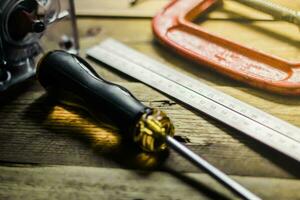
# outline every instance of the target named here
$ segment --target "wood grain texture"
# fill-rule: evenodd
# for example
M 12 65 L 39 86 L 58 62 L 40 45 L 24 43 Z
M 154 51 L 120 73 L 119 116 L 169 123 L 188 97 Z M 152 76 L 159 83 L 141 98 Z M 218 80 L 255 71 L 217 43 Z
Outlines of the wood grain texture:
M 172 151 L 156 155 L 150 155 L 141 152 L 118 134 L 117 130 L 101 121 L 97 121 L 84 111 L 60 106 L 49 99 L 43 90 L 36 82 L 32 81 L 17 92 L 13 92 L 7 96 L 0 95 L 0 176 L 0 199 L 137 199 L 198 199 L 229 199 L 234 198 L 230 193 Z M 300 179 L 299 164 L 245 136 L 211 119 L 203 114 L 194 112 L 144 85 L 134 82 L 134 80 L 110 70 L 107 66 L 89 59 L 89 61 L 104 78 L 121 84 L 129 89 L 145 104 L 162 109 L 171 117 L 176 126 L 177 138 L 197 153 L 222 170 L 265 199 L 299 199 L 300 195 L 299 177 Z M 150 19 L 168 0 L 143 0 L 135 7 L 129 7 L 126 0 L 77 0 L 77 13 L 82 16 L 98 16 L 94 18 L 85 17 L 78 19 L 81 46 L 82 50 L 81 55 L 85 57 L 85 50 L 108 37 L 113 37 L 165 64 L 169 65 L 181 72 L 206 83 L 211 86 L 300 127 L 300 99 L 273 95 L 231 80 L 216 73 L 179 57 L 156 42 L 151 30 Z M 296 26 L 274 20 L 270 16 L 229 0 L 225 0 L 224 5 L 204 16 L 200 16 L 196 23 L 210 31 L 252 47 L 292 60 L 299 58 L 299 35 Z M 299 11 L 300 3 L 293 0 L 273 0 Z M 146 171 L 124 170 L 119 168 L 147 170 Z M 24 168 L 14 163 L 26 163 Z M 47 165 L 61 165 L 52 167 L 40 167 Z M 64 166 L 64 165 L 77 165 L 80 167 Z
M 175 171 L 161 172 L 152 172 L 112 169 L 88 167 L 71 167 L 53 166 L 51 167 L 34 167 L 30 168 L 24 167 L 0 167 L 1 172 L 0 177 L 1 182 L 0 189 L 0 199 L 12 199 L 16 200 L 21 199 L 70 199 L 120 199 L 129 200 L 136 199 L 155 200 L 166 199 L 175 200 L 187 199 L 191 200 L 206 199 L 239 199 L 229 192 L 209 177 L 207 175 L 191 173 L 179 173 Z M 255 193 L 262 198 L 268 200 L 278 199 L 291 200 L 296 200 L 300 199 L 299 192 L 300 182 L 291 180 L 271 178 L 243 177 L 233 176 L 233 178 Z M 279 191 L 287 191 L 284 193 Z
M 173 152 L 156 156 L 144 155 L 118 135 L 116 130 L 102 122 L 96 121 L 87 114 L 81 110 L 66 109 L 59 106 L 43 95 L 45 94 L 37 88 L 37 92 L 28 92 L 20 96 L 16 100 L 5 105 L 1 106 L 0 142 L 0 160 L 4 162 L 25 163 L 59 164 L 110 167 L 135 168 L 153 168 L 165 166 L 175 166 L 178 171 L 193 172 L 198 170 Z M 177 133 L 190 148 L 227 173 L 235 175 L 293 178 L 299 177 L 298 164 L 274 151 L 269 149 L 238 132 L 226 127 L 202 114 L 190 111 L 142 84 L 121 82 L 120 84 L 132 91 L 135 96 L 147 105 L 164 110 L 171 118 L 175 125 Z M 299 103 L 291 101 L 289 105 L 267 101 L 268 95 L 259 98 L 251 94 L 244 88 L 215 87 L 223 91 L 273 114 L 299 126 Z
M 172 0 L 138 0 L 141 1 L 134 6 L 130 5 L 128 0 L 77 0 L 75 6 L 76 4 L 76 11 L 78 16 L 87 16 L 110 17 L 118 17 L 151 18 L 165 6 L 165 5 Z M 274 20 L 271 16 L 248 7 L 236 2 L 233 0 L 220 0 L 220 2 L 223 2 L 223 6 L 219 6 L 214 13 L 210 13 L 207 17 L 213 19 L 243 19 L 244 17 L 240 16 L 239 13 L 246 14 L 248 19 L 263 20 Z M 272 0 L 272 2 L 277 3 L 281 5 L 292 9 L 299 10 L 300 8 L 300 3 L 293 0 Z M 229 11 L 238 11 L 236 14 Z
M 108 0 L 110 1 L 104 0 L 77 0 L 75 6 L 76 4 L 76 12 L 78 16 L 89 16 L 124 17 L 136 17 L 149 18 L 153 16 L 164 6 L 170 1 L 168 0 L 140 0 L 140 2 L 133 6 L 131 6 L 128 0 Z

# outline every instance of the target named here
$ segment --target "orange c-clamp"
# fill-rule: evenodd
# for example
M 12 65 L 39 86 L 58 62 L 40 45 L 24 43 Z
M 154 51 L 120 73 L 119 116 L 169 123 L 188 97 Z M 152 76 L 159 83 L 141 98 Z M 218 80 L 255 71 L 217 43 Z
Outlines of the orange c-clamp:
M 280 94 L 291 95 L 300 95 L 300 63 L 292 62 L 264 53 L 260 52 L 254 50 L 210 33 L 199 26 L 193 23 L 193 20 L 206 11 L 218 2 L 218 0 L 174 0 L 164 8 L 159 14 L 154 17 L 152 24 L 154 33 L 160 42 L 174 50 L 177 53 L 198 63 L 212 68 L 218 72 L 237 80 L 244 82 L 253 86 Z

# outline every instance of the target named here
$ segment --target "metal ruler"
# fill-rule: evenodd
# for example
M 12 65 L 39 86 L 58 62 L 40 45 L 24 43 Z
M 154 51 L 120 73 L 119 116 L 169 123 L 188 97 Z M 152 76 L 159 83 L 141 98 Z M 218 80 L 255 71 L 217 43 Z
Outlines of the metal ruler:
M 294 159 L 300 162 L 300 129 L 288 123 L 234 98 L 190 77 L 179 72 L 140 53 L 113 39 L 108 39 L 87 51 L 87 55 L 108 65 L 113 68 L 130 76 L 190 106 L 191 107 L 208 115 L 273 148 Z

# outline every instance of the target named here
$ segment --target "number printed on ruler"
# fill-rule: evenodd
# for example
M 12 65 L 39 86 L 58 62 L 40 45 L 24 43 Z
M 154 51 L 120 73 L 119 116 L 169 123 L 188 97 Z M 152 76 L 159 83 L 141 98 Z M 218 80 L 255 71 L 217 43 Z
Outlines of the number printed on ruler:
M 295 159 L 300 162 L 300 129 L 288 123 L 236 99 L 192 78 L 177 71 L 146 56 L 136 51 L 113 39 L 108 39 L 87 51 L 88 55 L 152 87 L 186 104 L 199 111 L 203 112 L 212 117 L 279 151 Z

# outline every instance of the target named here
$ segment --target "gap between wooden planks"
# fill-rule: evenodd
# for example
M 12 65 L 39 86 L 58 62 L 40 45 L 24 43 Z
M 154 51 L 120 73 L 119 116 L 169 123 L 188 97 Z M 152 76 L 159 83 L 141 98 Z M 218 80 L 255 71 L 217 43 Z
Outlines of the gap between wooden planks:
M 13 167 L 2 167 L 0 169 L 0 178 L 1 182 L 0 187 L 0 199 L 12 199 L 16 200 L 21 199 L 52 199 L 56 200 L 61 199 L 99 199 L 103 200 L 110 199 L 154 199 L 152 200 L 166 199 L 183 200 L 188 198 L 189 200 L 206 199 L 238 199 L 219 184 L 206 175 L 202 174 L 186 173 L 181 173 L 171 170 L 168 172 L 151 172 L 101 168 L 87 167 L 59 166 L 46 167 L 38 166 L 29 168 L 25 166 Z M 233 176 L 233 178 L 263 199 L 270 200 L 278 199 L 291 200 L 295 200 L 299 199 L 299 194 L 300 182 L 298 181 L 283 179 Z

